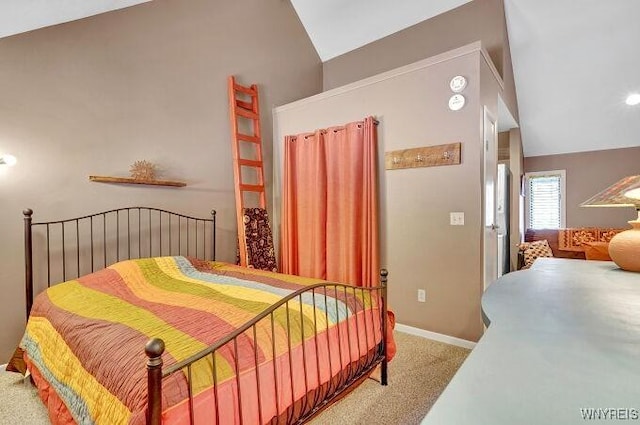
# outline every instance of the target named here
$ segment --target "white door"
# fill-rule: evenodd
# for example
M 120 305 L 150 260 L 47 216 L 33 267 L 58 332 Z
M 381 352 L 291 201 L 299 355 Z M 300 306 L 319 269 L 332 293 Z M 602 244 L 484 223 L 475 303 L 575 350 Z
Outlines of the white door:
M 483 243 L 484 283 L 484 290 L 498 278 L 498 248 L 496 214 L 496 191 L 497 169 L 497 129 L 496 120 L 493 115 L 485 106 L 484 109 L 484 119 L 483 144 L 484 152 L 483 156 L 484 184 L 484 209 L 483 213 L 484 219 Z

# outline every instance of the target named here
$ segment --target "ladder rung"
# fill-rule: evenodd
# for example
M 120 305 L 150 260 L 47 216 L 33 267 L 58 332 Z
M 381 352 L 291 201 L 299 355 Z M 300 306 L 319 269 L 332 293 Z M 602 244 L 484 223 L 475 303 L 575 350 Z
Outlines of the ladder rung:
M 240 133 L 236 133 L 236 138 L 243 141 L 255 143 L 259 144 L 262 141 L 257 137 L 248 135 Z
M 250 87 L 246 87 L 238 84 L 234 84 L 234 90 L 240 92 L 247 94 L 251 96 L 255 96 L 257 92 Z
M 236 107 L 235 110 L 237 115 L 239 115 L 249 119 L 256 120 L 260 117 L 255 113 L 251 111 L 240 107 Z
M 260 161 L 244 159 L 238 159 L 238 162 L 240 166 L 257 167 L 262 167 L 263 165 L 264 164 Z
M 264 186 L 262 185 L 255 185 L 241 184 L 240 186 L 240 190 L 242 191 L 255 192 L 264 192 Z
M 252 103 L 239 100 L 236 100 L 236 103 L 238 107 L 243 108 L 247 110 L 253 111 L 253 105 Z

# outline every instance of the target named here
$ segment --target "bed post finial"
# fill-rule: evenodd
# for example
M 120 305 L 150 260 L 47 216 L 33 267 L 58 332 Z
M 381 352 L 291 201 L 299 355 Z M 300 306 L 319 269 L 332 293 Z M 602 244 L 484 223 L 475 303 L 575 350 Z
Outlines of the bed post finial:
M 382 294 L 381 298 L 382 306 L 382 315 L 381 319 L 382 329 L 382 350 L 383 358 L 381 366 L 381 383 L 384 387 L 388 384 L 387 361 L 387 341 L 388 325 L 387 302 L 387 284 L 388 270 L 383 267 L 380 271 L 380 283 L 382 287 Z
M 212 231 L 212 260 L 215 261 L 216 259 L 216 218 L 217 212 L 215 209 L 211 210 L 211 214 L 213 222 Z
M 25 258 L 25 286 L 26 308 L 26 320 L 28 321 L 33 302 L 33 275 L 32 256 L 33 258 L 32 249 L 32 218 L 33 210 L 28 208 L 23 210 L 24 222 L 24 236 Z
M 162 339 L 155 338 L 148 341 L 145 347 L 145 353 L 148 358 L 147 363 L 148 398 L 146 423 L 149 425 L 161 425 L 162 401 L 162 368 L 163 364 L 162 355 L 165 349 L 165 344 Z

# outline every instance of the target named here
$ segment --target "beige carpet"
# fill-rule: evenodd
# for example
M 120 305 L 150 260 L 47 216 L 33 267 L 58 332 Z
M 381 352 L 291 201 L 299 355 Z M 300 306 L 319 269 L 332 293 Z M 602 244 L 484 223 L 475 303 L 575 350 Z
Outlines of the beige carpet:
M 384 387 L 372 379 L 368 379 L 348 396 L 333 405 L 311 422 L 312 425 L 346 424 L 353 425 L 406 425 L 419 424 L 428 411 L 466 358 L 470 351 L 466 349 L 394 331 L 398 351 L 395 358 L 389 365 L 389 385 Z
M 465 359 L 469 350 L 401 333 L 394 332 L 399 352 L 389 366 L 389 384 L 386 388 L 370 378 L 349 395 L 329 408 L 310 423 L 314 425 L 334 424 L 367 425 L 373 424 L 388 425 L 410 425 L 419 423 Z M 28 424 L 32 425 L 49 424 L 47 414 L 34 389 L 28 382 L 24 382 L 19 375 L 2 371 L 0 375 L 0 425 Z
M 45 425 L 50 424 L 45 407 L 40 400 L 35 389 L 31 384 L 29 380 L 24 380 L 21 375 L 15 373 L 7 372 L 3 370 L 0 374 L 0 425 L 15 425 L 19 424 L 40 425 Z

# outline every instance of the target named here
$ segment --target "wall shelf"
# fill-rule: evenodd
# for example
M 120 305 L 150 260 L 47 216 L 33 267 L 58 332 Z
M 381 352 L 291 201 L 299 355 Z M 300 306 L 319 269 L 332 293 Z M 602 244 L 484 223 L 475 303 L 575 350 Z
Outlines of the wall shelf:
M 125 177 L 92 176 L 89 176 L 89 181 L 107 183 L 128 184 L 151 185 L 162 186 L 179 187 L 183 187 L 187 184 L 183 182 L 174 181 L 160 180 L 144 180 Z

